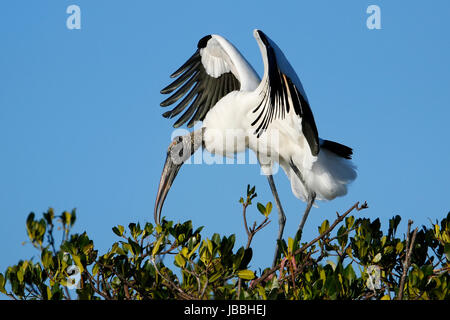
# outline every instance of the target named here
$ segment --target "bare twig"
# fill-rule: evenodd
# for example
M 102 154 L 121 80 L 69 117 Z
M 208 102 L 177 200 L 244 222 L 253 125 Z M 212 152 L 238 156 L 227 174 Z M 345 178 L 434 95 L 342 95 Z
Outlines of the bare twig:
M 237 291 L 237 295 L 236 300 L 240 300 L 240 295 L 242 283 L 242 279 L 240 278 L 239 277 Z
M 97 282 L 98 290 L 102 291 L 104 293 L 108 296 L 109 300 L 112 299 L 110 292 L 111 288 L 106 282 L 103 269 L 101 267 L 101 271 L 97 276 Z M 100 280 L 100 276 L 101 274 L 102 288 L 101 290 L 99 281 Z
M 255 221 L 253 225 L 250 229 L 248 226 L 246 214 L 247 207 L 251 204 L 251 200 L 255 197 L 256 197 L 256 194 L 249 194 L 249 192 L 247 192 L 247 199 L 244 203 L 242 199 L 241 198 L 241 202 L 243 207 L 243 217 L 245 230 L 247 234 L 248 238 L 246 246 L 247 250 L 250 246 L 252 241 L 255 234 L 263 228 L 267 226 L 270 222 L 268 219 L 268 216 L 266 216 L 262 223 L 257 226 Z M 237 293 L 237 300 L 239 300 L 241 289 L 242 283 L 242 279 L 239 278 L 238 282 Z
M 450 266 L 446 267 L 445 267 L 433 270 L 433 276 L 439 275 L 446 272 L 450 272 Z
M 209 283 L 208 278 L 206 278 L 206 280 L 202 290 L 199 296 L 200 299 L 202 299 L 206 291 L 207 287 Z
M 183 268 L 183 271 L 186 272 L 191 275 L 196 279 L 197 283 L 197 291 L 200 292 L 201 290 L 201 284 L 200 275 L 197 274 L 197 273 L 186 268 Z M 191 265 L 193 270 L 195 270 L 194 266 Z
M 95 292 L 101 296 L 106 300 L 112 300 L 112 299 L 109 295 L 102 291 L 97 288 L 96 287 L 94 281 L 95 280 L 91 275 L 89 272 L 85 271 L 86 275 L 87 275 L 87 279 L 89 282 L 91 287 Z
M 246 247 L 247 250 L 250 246 L 252 241 L 255 234 L 270 223 L 271 222 L 267 219 L 269 218 L 267 216 L 262 223 L 257 227 L 256 226 L 256 221 L 253 226 L 253 227 L 249 229 L 248 239 Z
M 128 288 L 128 284 L 125 282 L 123 283 L 124 293 L 127 300 L 131 300 L 131 299 Z
M 178 286 L 169 279 L 164 276 L 159 270 L 156 264 L 155 259 L 150 259 L 154 267 L 156 272 L 164 279 L 169 286 L 173 289 L 178 292 L 178 294 L 182 299 L 189 300 L 195 300 L 196 298 L 186 293 Z
M 7 292 L 5 293 L 4 294 L 14 300 L 18 300 L 20 299 L 16 299 L 18 298 L 12 293 Z
M 249 248 L 252 240 L 255 234 L 270 223 L 268 219 L 268 215 L 267 214 L 262 224 L 261 222 L 257 228 L 256 226 L 256 221 L 251 228 L 248 226 L 246 214 L 247 212 L 247 207 L 252 204 L 252 200 L 257 196 L 254 192 L 254 186 L 251 190 L 249 186 L 248 185 L 247 192 L 247 198 L 245 202 L 244 201 L 242 197 L 240 201 L 242 203 L 243 209 L 243 213 L 244 227 L 248 237 L 246 248 L 247 249 Z
M 119 273 L 117 272 L 113 266 L 104 264 L 101 264 L 101 267 L 109 269 L 114 275 L 118 277 L 120 281 L 124 284 L 124 290 L 126 297 L 131 299 L 131 297 L 129 294 L 129 290 L 130 288 L 134 290 L 140 294 L 143 298 L 146 298 L 147 296 L 146 292 L 141 289 L 137 286 L 135 286 L 135 281 L 129 281 Z M 109 293 L 105 293 L 101 296 L 105 295 L 110 296 Z M 127 297 L 127 292 L 125 291 L 128 291 L 128 295 Z M 114 292 L 115 296 L 116 292 Z M 96 289 L 95 286 L 94 289 Z M 98 289 L 97 289 L 97 290 L 101 291 Z M 111 297 L 110 300 L 112 299 Z
M 246 210 L 249 204 L 249 200 L 247 199 L 248 200 L 244 203 L 243 204 L 243 213 L 244 227 L 248 237 L 249 239 L 251 234 L 250 232 L 250 229 L 248 227 L 246 215 Z
M 412 249 L 413 249 L 416 236 L 418 230 L 417 226 L 415 229 L 410 240 L 410 228 L 413 222 L 414 221 L 410 220 L 408 222 L 407 232 L 406 245 L 406 254 L 405 259 L 403 265 L 403 271 L 399 287 L 399 293 L 397 299 L 398 300 L 402 300 L 403 298 L 403 294 L 407 273 L 409 269 L 411 262 L 410 258 L 411 258 Z

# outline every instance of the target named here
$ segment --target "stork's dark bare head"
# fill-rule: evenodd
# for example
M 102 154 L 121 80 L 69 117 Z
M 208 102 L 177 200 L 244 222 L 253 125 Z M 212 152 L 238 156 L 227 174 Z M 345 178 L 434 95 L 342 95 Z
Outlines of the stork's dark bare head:
M 178 136 L 173 139 L 168 148 L 166 157 L 155 202 L 154 215 L 155 222 L 158 224 L 160 223 L 162 208 L 166 197 L 181 167 L 186 160 L 190 158 L 193 153 L 202 145 L 203 137 L 202 129 L 201 129 L 182 136 Z

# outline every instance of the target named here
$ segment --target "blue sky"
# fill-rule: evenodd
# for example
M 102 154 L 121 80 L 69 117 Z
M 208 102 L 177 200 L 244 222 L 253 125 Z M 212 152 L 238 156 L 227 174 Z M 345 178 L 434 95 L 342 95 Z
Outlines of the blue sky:
M 78 218 L 75 232 L 87 231 L 102 252 L 116 239 L 111 230 L 114 225 L 140 221 L 153 221 L 153 206 L 173 122 L 162 117 L 160 89 L 170 82 L 169 75 L 194 52 L 198 40 L 206 34 L 215 33 L 223 35 L 237 47 L 261 75 L 263 69 L 260 53 L 252 34 L 254 28 L 260 28 L 279 45 L 297 72 L 307 93 L 321 137 L 338 141 L 352 147 L 359 175 L 346 196 L 313 208 L 304 230 L 304 239 L 311 239 L 324 219 L 334 219 L 336 211 L 342 212 L 357 201 L 367 201 L 370 208 L 359 215 L 373 219 L 379 217 L 383 225 L 396 213 L 402 216 L 401 232 L 406 228 L 406 221 L 411 218 L 418 226 L 443 218 L 449 210 L 450 155 L 448 121 L 450 117 L 450 44 L 448 15 L 450 2 L 444 1 L 229 1 L 225 4 L 211 1 L 66 1 L 32 1 L 8 0 L 1 3 L 0 22 L 0 273 L 19 260 L 31 258 L 36 253 L 30 244 L 21 245 L 27 238 L 24 221 L 30 211 L 40 214 L 52 206 L 57 213 L 77 207 Z M 166 200 L 163 215 L 176 221 L 192 220 L 195 226 L 203 225 L 206 237 L 216 232 L 223 235 L 236 234 L 238 246 L 247 243 L 238 199 L 244 195 L 247 184 L 256 185 L 259 202 L 273 201 L 266 178 L 260 175 L 258 165 L 187 165 L 182 168 Z M 285 237 L 294 235 L 306 204 L 293 197 L 287 177 L 281 172 L 274 177 L 287 215 Z M 271 224 L 254 237 L 254 269 L 270 265 L 278 226 L 274 210 Z M 81 30 L 70 30 L 66 28 L 67 8 L 71 3 L 81 7 Z M 366 8 L 373 3 L 381 8 L 381 30 L 368 30 Z M 249 212 L 249 220 L 261 219 L 254 205 Z

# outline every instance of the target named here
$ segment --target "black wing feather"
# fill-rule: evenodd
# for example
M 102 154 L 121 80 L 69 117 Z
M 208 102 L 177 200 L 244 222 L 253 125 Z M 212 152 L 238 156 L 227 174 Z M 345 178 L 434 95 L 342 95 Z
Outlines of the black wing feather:
M 191 67 L 187 70 L 179 77 L 173 82 L 169 85 L 163 89 L 161 91 L 162 94 L 168 94 L 172 92 L 183 84 L 186 80 L 190 78 L 200 63 L 199 61 L 191 65 Z
M 259 137 L 268 127 L 272 121 L 277 118 L 283 119 L 292 107 L 297 115 L 302 118 L 302 131 L 310 147 L 312 153 L 315 157 L 320 151 L 318 132 L 311 109 L 307 100 L 302 94 L 289 77 L 279 69 L 274 49 L 270 45 L 267 40 L 265 42 L 267 50 L 268 66 L 268 75 L 265 93 L 261 100 L 260 104 L 253 110 L 253 114 L 259 111 L 259 114 L 253 122 L 252 126 L 258 125 L 254 133 Z M 261 38 L 265 36 L 260 34 Z
M 171 118 L 179 114 L 189 106 L 186 110 L 174 124 L 174 127 L 178 127 L 189 121 L 187 125 L 190 129 L 197 121 L 202 121 L 210 109 L 223 97 L 231 91 L 239 90 L 240 86 L 239 80 L 230 72 L 225 73 L 216 78 L 208 75 L 201 61 L 201 50 L 207 46 L 207 42 L 211 39 L 211 36 L 205 36 L 199 41 L 196 52 L 179 68 L 170 76 L 177 79 L 160 91 L 163 94 L 169 94 L 175 91 L 170 97 L 159 104 L 164 107 L 171 105 L 186 95 L 177 106 L 173 109 L 164 113 L 163 116 L 167 118 Z
M 177 115 L 185 109 L 187 105 L 189 105 L 192 100 L 195 96 L 196 92 L 196 87 L 198 86 L 198 82 L 188 95 L 186 95 L 180 103 L 173 109 L 164 113 L 163 116 L 167 118 L 171 118 Z
M 176 78 L 177 77 L 187 69 L 191 66 L 192 66 L 193 62 L 198 60 L 198 56 L 199 52 L 197 50 L 182 66 L 169 76 L 172 78 Z

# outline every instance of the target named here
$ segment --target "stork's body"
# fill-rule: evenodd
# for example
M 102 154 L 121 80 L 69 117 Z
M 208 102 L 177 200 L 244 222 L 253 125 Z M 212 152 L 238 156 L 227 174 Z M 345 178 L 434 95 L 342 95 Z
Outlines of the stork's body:
M 290 180 L 293 194 L 301 200 L 306 201 L 311 191 L 315 192 L 317 200 L 331 200 L 339 196 L 345 195 L 347 191 L 347 183 L 355 178 L 355 172 L 353 166 L 341 157 L 326 149 L 322 149 L 317 156 L 312 156 L 309 146 L 299 127 L 301 128 L 297 117 L 291 110 L 284 119 L 275 119 L 259 137 L 253 134 L 254 130 L 251 125 L 255 117 L 253 111 L 258 104 L 258 95 L 253 92 L 242 92 L 234 91 L 225 97 L 208 113 L 203 122 L 204 134 L 203 141 L 205 149 L 211 153 L 226 156 L 232 156 L 249 148 L 258 155 L 263 152 L 264 161 L 260 161 L 263 172 L 271 176 L 274 162 L 278 162 Z M 299 169 L 305 179 L 304 184 L 295 173 L 292 167 L 291 162 Z M 230 145 L 228 141 L 244 141 L 247 143 Z
M 356 178 L 356 172 L 351 160 L 352 150 L 344 145 L 319 138 L 313 115 L 305 92 L 297 75 L 277 45 L 259 30 L 255 30 L 254 35 L 259 45 L 264 63 L 264 74 L 261 80 L 253 69 L 235 47 L 221 36 L 215 35 L 206 36 L 199 41 L 197 52 L 178 70 L 171 76 L 179 78 L 161 92 L 170 93 L 179 89 L 160 105 L 167 106 L 185 96 L 175 108 L 163 115 L 170 118 L 180 114 L 189 104 L 189 107 L 173 126 L 178 127 L 190 119 L 188 127 L 192 126 L 197 121 L 203 121 L 200 140 L 188 143 L 192 147 L 189 152 L 184 152 L 182 161 L 188 158 L 201 144 L 211 153 L 227 156 L 250 149 L 256 153 L 264 173 L 268 176 L 271 189 L 274 194 L 279 213 L 279 240 L 283 232 L 285 217 L 272 177 L 273 163 L 278 162 L 290 180 L 293 194 L 298 198 L 309 203 L 299 229 L 301 230 L 314 200 L 330 200 L 346 194 L 348 183 Z M 155 219 L 159 220 L 159 216 L 162 206 L 159 199 L 164 199 L 174 178 L 172 174 L 170 182 L 165 181 L 163 172 L 155 209 Z M 183 140 L 173 142 L 172 147 Z M 183 142 L 187 146 L 185 138 Z

